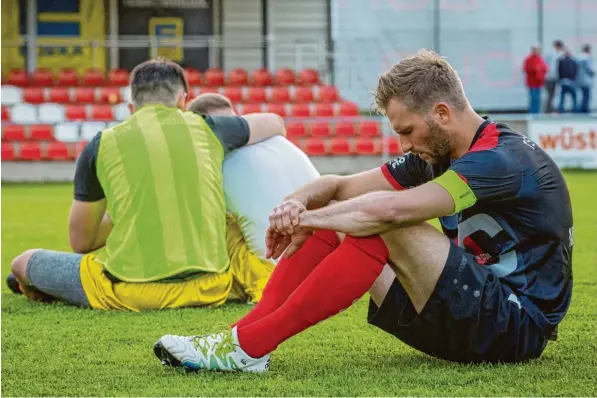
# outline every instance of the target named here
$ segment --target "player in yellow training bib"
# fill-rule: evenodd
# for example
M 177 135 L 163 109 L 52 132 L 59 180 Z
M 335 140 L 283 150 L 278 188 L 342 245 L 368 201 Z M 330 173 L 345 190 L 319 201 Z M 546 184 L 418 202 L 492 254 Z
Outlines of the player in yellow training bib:
M 99 132 L 87 145 L 78 160 L 74 182 L 74 198 L 69 220 L 69 238 L 74 254 L 36 249 L 26 251 L 13 260 L 12 270 L 24 294 L 31 299 L 60 300 L 83 307 L 134 310 L 155 309 L 223 304 L 229 297 L 257 301 L 272 270 L 272 264 L 250 253 L 233 218 L 228 219 L 222 181 L 222 165 L 225 154 L 237 148 L 285 133 L 283 120 L 275 114 L 256 114 L 244 116 L 202 116 L 185 110 L 188 86 L 182 67 L 172 62 L 157 58 L 138 65 L 132 72 L 131 85 L 133 103 L 129 105 L 132 115 L 120 124 Z

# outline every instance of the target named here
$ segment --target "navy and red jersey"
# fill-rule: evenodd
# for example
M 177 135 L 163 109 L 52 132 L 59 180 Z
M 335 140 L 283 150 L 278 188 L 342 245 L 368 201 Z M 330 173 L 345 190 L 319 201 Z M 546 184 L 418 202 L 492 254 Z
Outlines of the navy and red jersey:
M 456 175 L 467 192 L 460 190 L 457 197 L 448 189 L 455 201 L 457 213 L 440 219 L 444 232 L 468 252 L 474 255 L 479 265 L 487 267 L 516 293 L 516 297 L 508 298 L 525 310 L 542 330 L 550 334 L 564 316 L 569 306 L 572 289 L 572 275 L 573 221 L 571 203 L 566 183 L 558 166 L 541 148 L 528 138 L 505 125 L 486 120 L 479 128 L 468 152 L 462 157 L 430 165 L 416 155 L 407 154 L 382 166 L 382 171 L 390 183 L 397 189 L 411 188 L 434 180 L 438 181 L 448 174 Z

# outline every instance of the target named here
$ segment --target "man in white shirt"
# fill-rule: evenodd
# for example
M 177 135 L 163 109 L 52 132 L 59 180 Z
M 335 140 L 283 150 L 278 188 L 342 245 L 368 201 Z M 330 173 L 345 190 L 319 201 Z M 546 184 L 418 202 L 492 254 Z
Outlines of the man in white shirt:
M 269 224 L 269 216 L 273 209 L 287 196 L 294 192 L 300 187 L 320 177 L 318 172 L 305 154 L 287 139 L 280 135 L 253 145 L 244 146 L 228 154 L 223 164 L 224 188 L 227 208 L 237 219 L 249 248 L 258 256 L 265 257 L 265 234 Z M 236 115 L 233 106 L 228 98 L 220 94 L 208 93 L 199 96 L 188 105 L 187 109 L 200 114 L 213 116 Z

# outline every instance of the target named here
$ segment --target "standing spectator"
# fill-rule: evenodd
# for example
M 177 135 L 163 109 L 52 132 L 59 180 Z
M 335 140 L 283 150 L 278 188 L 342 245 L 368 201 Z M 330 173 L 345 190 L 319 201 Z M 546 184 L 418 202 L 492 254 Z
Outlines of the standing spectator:
M 548 67 L 548 71 L 545 84 L 547 95 L 545 106 L 545 113 L 552 113 L 554 110 L 553 103 L 558 80 L 558 62 L 563 53 L 564 45 L 561 40 L 555 40 L 553 43 L 553 51 L 546 55 L 546 60 Z
M 558 77 L 561 90 L 560 94 L 559 113 L 565 113 L 565 100 L 568 93 L 572 100 L 572 105 L 571 112 L 576 112 L 576 82 L 578 70 L 578 63 L 572 56 L 569 50 L 566 48 L 565 54 L 559 58 L 558 65 Z
M 594 83 L 595 71 L 591 54 L 591 47 L 589 44 L 585 44 L 582 48 L 582 52 L 579 57 L 577 82 L 582 95 L 582 99 L 579 108 L 579 113 L 589 113 L 590 109 L 591 91 Z
M 547 71 L 547 65 L 541 55 L 541 51 L 540 46 L 536 45 L 531 48 L 531 54 L 525 59 L 523 69 L 526 76 L 526 82 L 529 92 L 529 114 L 536 114 L 540 113 L 541 101 L 541 88 L 544 84 Z

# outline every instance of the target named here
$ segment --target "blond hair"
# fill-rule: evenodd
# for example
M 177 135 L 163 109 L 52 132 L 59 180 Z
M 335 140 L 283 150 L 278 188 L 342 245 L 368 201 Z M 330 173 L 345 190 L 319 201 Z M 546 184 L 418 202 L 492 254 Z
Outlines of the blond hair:
M 446 102 L 456 109 L 461 111 L 465 109 L 467 103 L 462 84 L 455 69 L 442 57 L 434 52 L 426 50 L 420 50 L 417 54 L 406 58 L 397 63 L 387 72 L 380 76 L 377 87 L 373 93 L 376 109 L 380 114 L 385 114 L 390 99 L 401 100 L 409 111 L 421 114 L 426 113 L 435 104 L 439 102 Z
M 196 97 L 187 107 L 188 110 L 196 113 L 203 114 L 208 114 L 216 110 L 227 109 L 233 109 L 233 106 L 231 102 L 226 96 L 216 93 L 205 93 L 207 94 L 202 94 Z

